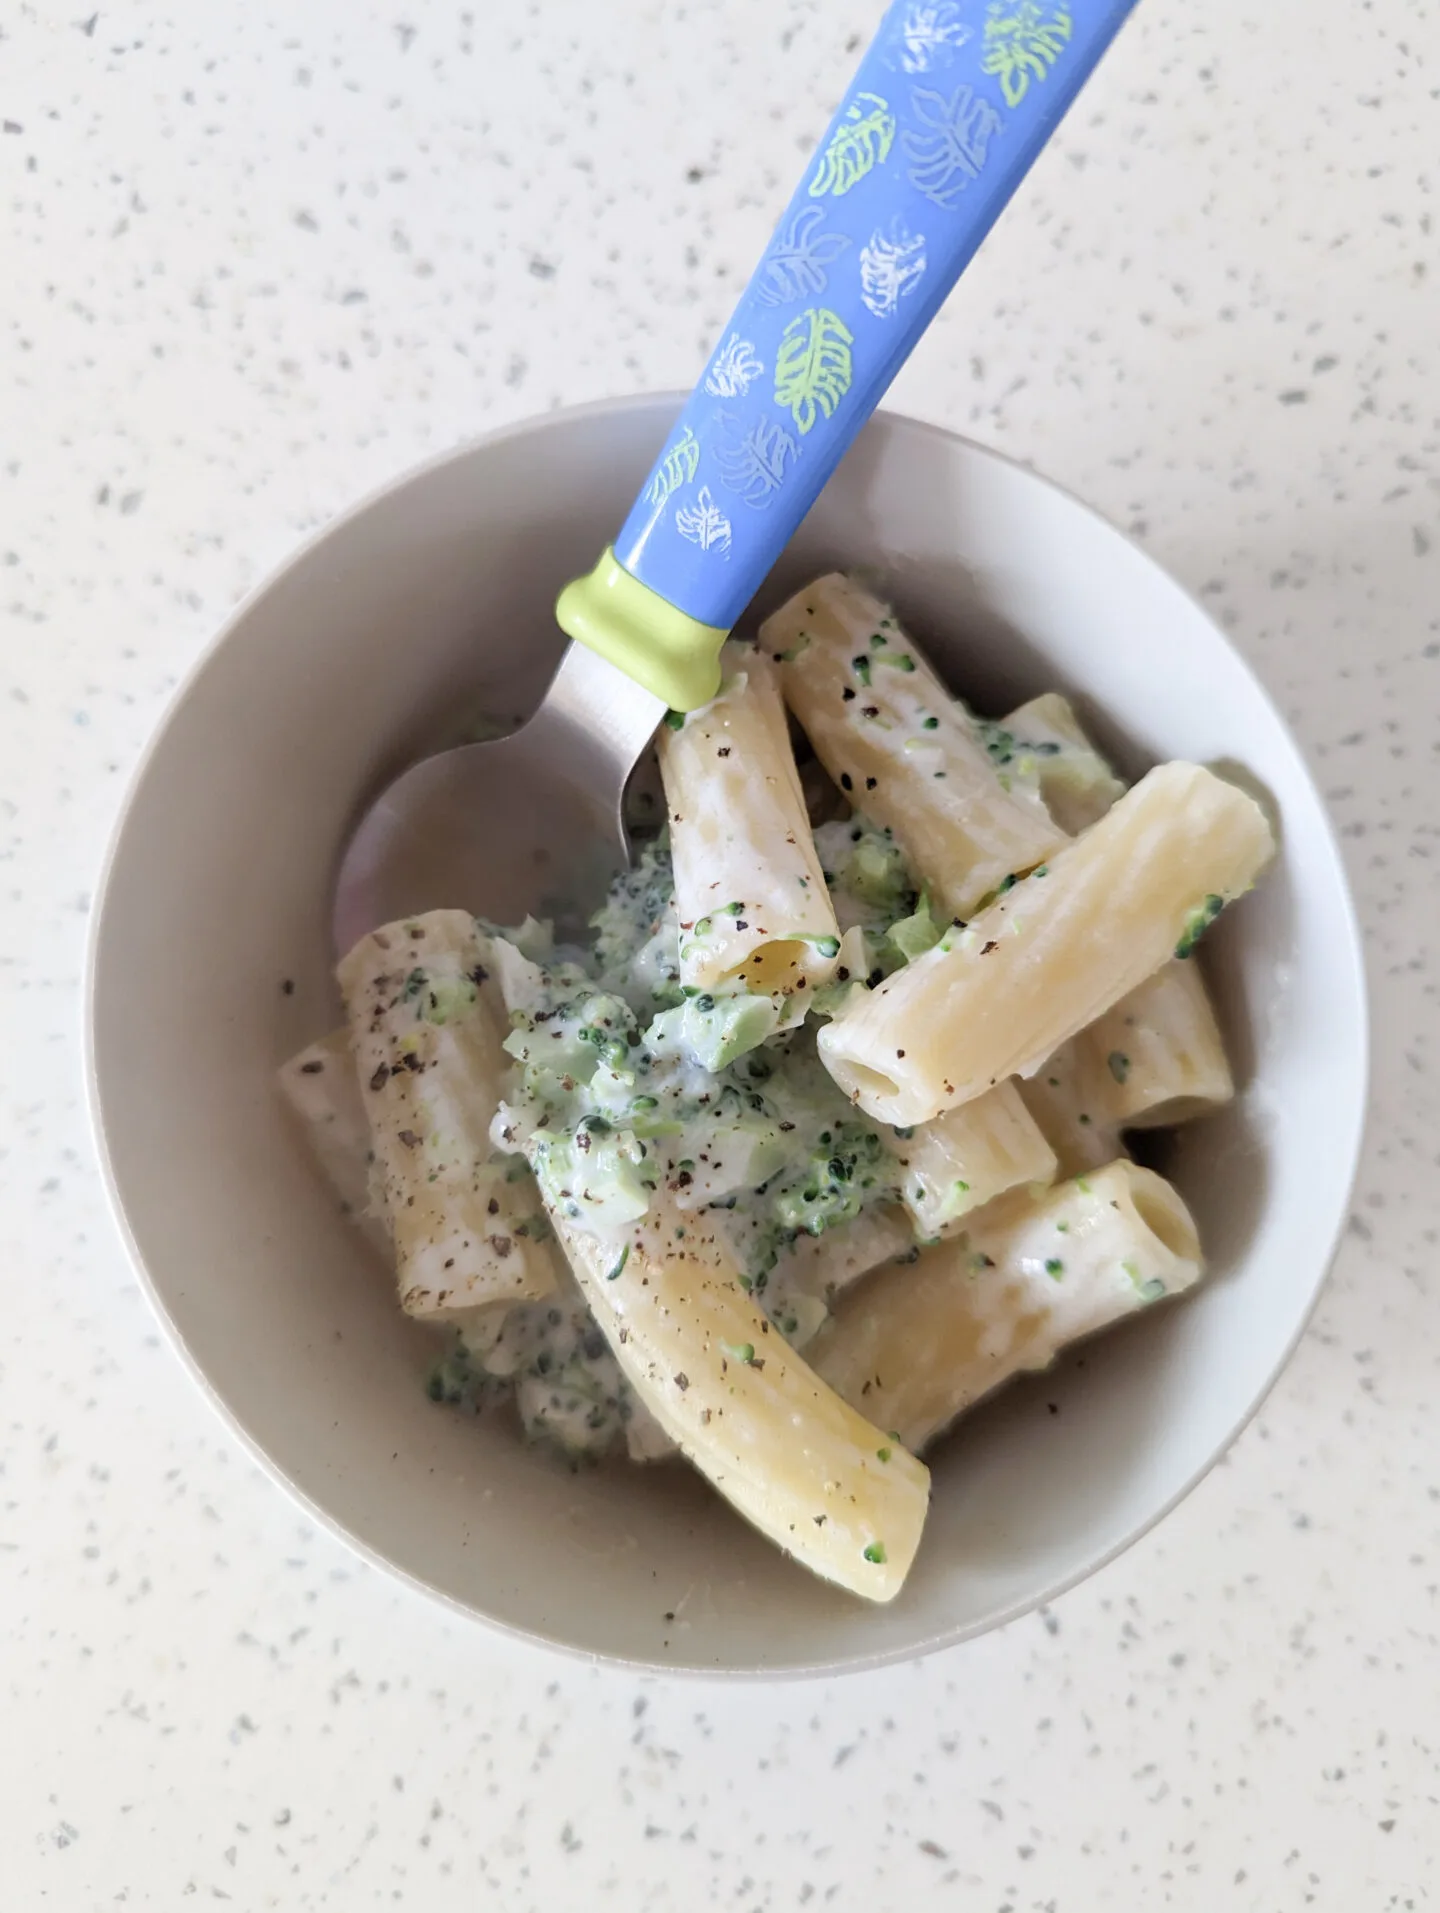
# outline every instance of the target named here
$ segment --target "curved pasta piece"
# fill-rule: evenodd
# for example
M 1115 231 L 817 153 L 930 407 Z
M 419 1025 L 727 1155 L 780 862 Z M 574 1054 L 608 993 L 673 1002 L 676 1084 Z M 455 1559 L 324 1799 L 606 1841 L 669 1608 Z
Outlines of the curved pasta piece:
M 1004 788 L 967 713 L 951 697 L 884 604 L 838 572 L 819 579 L 793 597 L 761 626 L 760 646 L 779 662 L 783 695 L 806 731 L 814 750 L 847 797 L 874 822 L 890 829 L 914 872 L 949 917 L 967 917 L 1007 879 L 1033 869 L 1065 840 L 1040 803 Z
M 681 983 L 703 992 L 737 982 L 756 994 L 790 994 L 829 982 L 837 963 L 838 933 L 833 909 L 818 861 L 773 665 L 753 647 L 730 643 L 722 651 L 722 690 L 710 704 L 658 732 L 657 749 L 668 809 L 680 942 Z
M 1173 762 L 1151 771 L 1082 837 L 1070 841 L 1038 871 L 874 990 L 849 1000 L 818 1037 L 821 1058 L 843 1090 L 874 1119 L 898 1125 L 916 1124 L 983 1093 L 1011 1075 L 1030 1076 L 1061 1046 L 1193 941 L 1223 904 L 1248 889 L 1275 849 L 1270 826 L 1255 800 L 1201 767 Z
M 556 1203 L 551 1219 L 595 1314 L 629 1382 L 662 1429 L 737 1511 L 804 1566 L 867 1600 L 886 1602 L 899 1593 L 918 1546 L 928 1506 L 928 1470 L 819 1380 L 739 1285 L 733 1258 L 705 1218 L 683 1217 L 659 1194 L 646 1215 L 612 1238 L 588 1233 Z
M 385 926 L 361 939 L 338 966 L 358 1080 L 369 1123 L 378 1186 L 393 1239 L 401 1306 L 414 1315 L 436 1318 L 497 1301 L 536 1299 L 550 1293 L 555 1281 L 554 1249 L 542 1233 L 537 1194 L 524 1166 L 493 1156 L 488 1133 L 509 1059 L 480 987 L 486 977 L 474 919 L 462 911 L 438 911 Z
M 1063 1346 L 1195 1284 L 1204 1267 L 1194 1222 L 1177 1192 L 1161 1176 L 1119 1160 L 1098 1172 L 1060 1185 L 1036 1200 L 1006 1198 L 973 1219 L 969 1231 L 924 1252 L 915 1267 L 880 1271 L 846 1296 L 806 1353 L 817 1372 L 838 1394 L 917 1451 L 927 1447 L 964 1410 L 1020 1372 L 1046 1368 Z

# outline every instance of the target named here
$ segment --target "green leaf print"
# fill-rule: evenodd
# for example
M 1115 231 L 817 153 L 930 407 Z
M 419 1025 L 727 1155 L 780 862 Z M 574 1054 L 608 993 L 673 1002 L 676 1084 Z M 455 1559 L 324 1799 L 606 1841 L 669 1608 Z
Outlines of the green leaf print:
M 871 92 L 861 92 L 846 110 L 846 116 L 830 138 L 808 190 L 812 197 L 843 195 L 888 157 L 895 137 L 896 120 L 884 98 Z
M 1043 82 L 1072 36 L 1072 19 L 1066 4 L 1043 6 L 1035 0 L 991 0 L 984 29 L 984 55 L 981 72 L 999 79 L 1006 104 L 1013 109 L 1024 99 L 1032 79 Z
M 811 308 L 791 319 L 782 336 L 775 365 L 775 403 L 789 410 L 801 436 L 809 433 L 816 421 L 817 412 L 828 419 L 849 390 L 853 378 L 851 350 L 853 335 L 836 313 L 826 308 Z
M 692 428 L 687 425 L 682 437 L 667 449 L 646 490 L 646 496 L 650 503 L 658 506 L 683 485 L 694 479 L 699 465 L 700 447 Z

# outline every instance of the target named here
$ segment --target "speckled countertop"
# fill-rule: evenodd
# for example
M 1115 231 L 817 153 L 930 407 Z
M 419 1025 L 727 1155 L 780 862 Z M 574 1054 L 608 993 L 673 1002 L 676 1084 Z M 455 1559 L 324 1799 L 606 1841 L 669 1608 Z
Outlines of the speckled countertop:
M 1397 1909 L 1432 1905 L 1440 1819 L 1440 1450 L 1437 1446 L 1437 840 L 1440 809 L 1440 363 L 1435 206 L 1440 15 L 1428 1 L 1148 0 L 898 385 L 893 402 L 1031 461 L 1099 504 L 1210 604 L 1288 711 L 1333 806 L 1363 913 L 1376 1007 L 1373 1127 L 1341 1259 L 1299 1356 L 1227 1462 L 1151 1539 L 1051 1610 L 939 1660 L 834 1684 L 725 1688 L 594 1672 L 491 1637 L 398 1588 L 303 1522 L 212 1416 L 158 1335 L 103 1208 L 80 1092 L 79 977 L 92 884 L 122 785 L 172 686 L 232 604 L 306 532 L 397 469 L 488 426 L 575 399 L 690 382 L 878 8 L 875 0 L 481 0 L 103 7 L 16 0 L 0 12 L 0 509 L 3 1092 L 0 1211 L 8 1302 L 0 1363 L 0 1893 L 5 1908 L 179 1907 L 189 1895 L 257 1908 L 962 1907 L 969 1913 L 1087 1913 L 1096 1908 Z

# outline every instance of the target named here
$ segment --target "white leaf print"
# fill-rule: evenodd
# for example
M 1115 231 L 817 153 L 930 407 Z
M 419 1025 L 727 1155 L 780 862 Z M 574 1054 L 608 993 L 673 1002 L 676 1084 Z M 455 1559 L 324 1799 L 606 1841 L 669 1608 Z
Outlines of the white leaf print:
M 785 481 L 788 468 L 794 464 L 799 450 L 796 440 L 778 423 L 763 415 L 748 423 L 732 414 L 720 413 L 723 436 L 717 444 L 716 455 L 723 484 L 756 509 L 766 509 Z
M 827 287 L 827 266 L 851 243 L 846 235 L 823 231 L 824 213 L 821 207 L 812 205 L 802 208 L 784 231 L 777 233 L 761 263 L 758 296 L 764 304 L 772 306 L 820 294 Z
M 894 315 L 902 297 L 913 291 L 926 270 L 926 242 L 923 234 L 913 236 L 898 217 L 892 223 L 889 234 L 876 230 L 860 254 L 862 299 L 867 309 L 878 319 Z
M 961 85 L 949 99 L 929 89 L 914 89 L 911 102 L 918 130 L 906 130 L 902 145 L 912 162 L 908 175 L 910 185 L 937 205 L 950 210 L 968 185 L 977 179 L 986 162 L 990 140 L 1001 131 L 1000 114 L 968 86 Z
M 705 390 L 717 398 L 732 398 L 745 395 L 754 381 L 764 374 L 765 366 L 756 354 L 753 343 L 732 332 L 715 356 L 714 361 L 704 380 Z
M 972 30 L 959 19 L 957 7 L 948 0 L 938 0 L 937 4 L 914 4 L 905 11 L 900 31 L 902 69 L 908 73 L 916 74 L 930 71 L 933 67 L 948 63 L 955 51 L 972 37 Z
M 708 486 L 702 486 L 693 506 L 676 508 L 675 523 L 680 535 L 704 551 L 714 550 L 728 557 L 732 535 L 732 523 L 718 507 Z

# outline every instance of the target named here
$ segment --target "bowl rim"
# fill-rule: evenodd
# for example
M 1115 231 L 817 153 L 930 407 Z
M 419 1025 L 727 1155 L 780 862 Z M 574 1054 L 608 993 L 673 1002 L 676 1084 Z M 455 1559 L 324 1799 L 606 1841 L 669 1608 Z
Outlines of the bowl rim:
M 517 438 L 575 422 L 683 405 L 689 393 L 671 389 L 604 398 L 526 416 L 436 453 L 370 488 L 311 532 L 244 594 L 185 670 L 166 701 L 126 780 L 98 870 L 84 953 L 81 994 L 84 1099 L 107 1205 L 138 1285 L 190 1378 L 245 1451 L 304 1514 L 365 1562 L 456 1615 L 529 1647 L 553 1650 L 588 1666 L 717 1682 L 789 1682 L 873 1671 L 976 1640 L 1047 1606 L 1113 1562 L 1157 1528 L 1199 1485 L 1245 1432 L 1285 1371 L 1311 1322 L 1340 1247 L 1366 1138 L 1371 1094 L 1371 1014 L 1360 922 L 1330 813 L 1292 728 L 1255 670 L 1193 593 L 1129 534 L 1081 496 L 1029 464 L 938 423 L 884 407 L 875 414 L 889 424 L 957 446 L 1048 490 L 1096 523 L 1162 576 L 1207 623 L 1242 673 L 1251 694 L 1273 721 L 1322 824 L 1323 859 L 1339 903 L 1344 930 L 1343 951 L 1331 950 L 1354 1010 L 1353 1037 L 1359 1092 L 1347 1111 L 1348 1134 L 1341 1137 L 1345 1165 L 1330 1243 L 1317 1262 L 1313 1287 L 1287 1339 L 1236 1423 L 1172 1493 L 1124 1536 L 1097 1549 L 1041 1588 L 975 1620 L 933 1630 L 907 1645 L 772 1667 L 718 1668 L 695 1661 L 622 1655 L 591 1649 L 544 1627 L 524 1627 L 484 1611 L 381 1552 L 300 1486 L 233 1410 L 190 1348 L 150 1272 L 133 1229 L 112 1156 L 97 1062 L 96 995 L 111 883 L 136 797 L 192 693 L 215 658 L 259 602 L 316 553 L 339 529 L 425 477 Z

